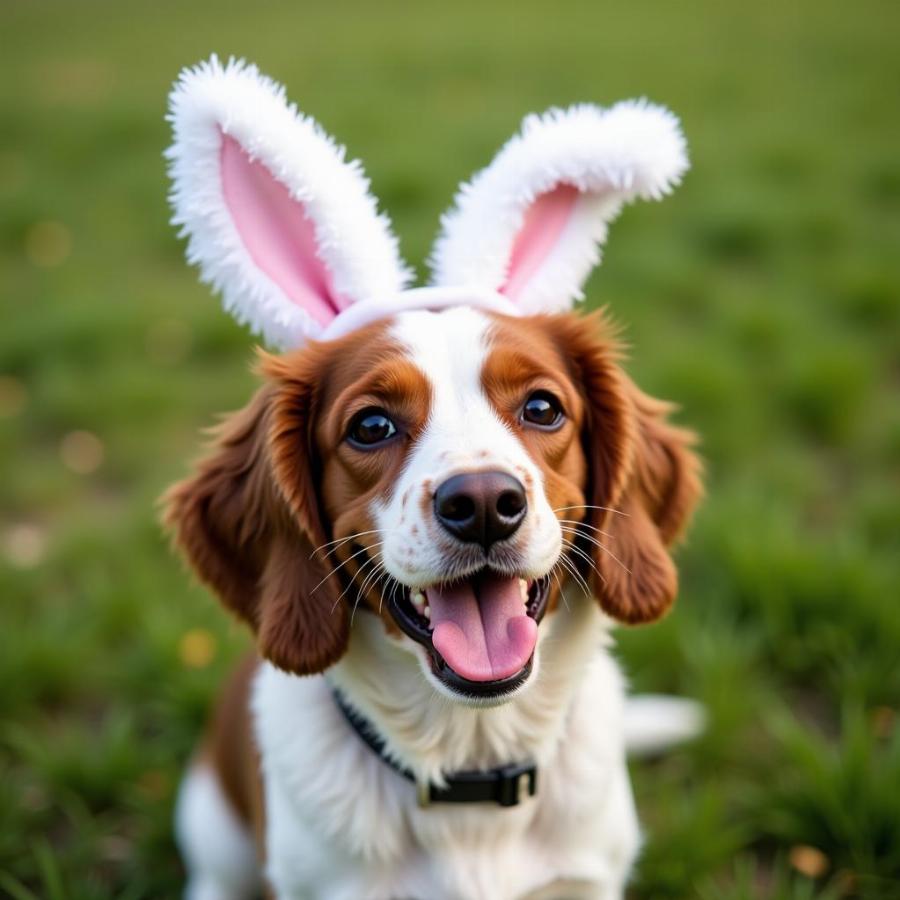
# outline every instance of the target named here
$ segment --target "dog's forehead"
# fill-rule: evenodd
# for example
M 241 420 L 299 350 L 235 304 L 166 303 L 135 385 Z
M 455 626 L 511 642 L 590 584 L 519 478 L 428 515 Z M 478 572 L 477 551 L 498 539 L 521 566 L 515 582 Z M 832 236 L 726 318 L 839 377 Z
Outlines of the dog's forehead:
M 429 382 L 430 400 L 426 425 L 412 450 L 410 472 L 447 470 L 491 463 L 499 468 L 528 465 L 526 451 L 499 411 L 485 382 L 494 354 L 507 343 L 498 332 L 499 319 L 493 314 L 467 307 L 454 307 L 440 312 L 412 311 L 398 315 L 391 326 L 391 339 Z M 520 320 L 511 318 L 513 329 Z
M 491 321 L 485 314 L 467 307 L 458 307 L 437 312 L 423 311 L 408 311 L 396 316 L 390 330 L 391 338 L 402 347 L 413 363 L 419 367 L 435 386 L 452 386 L 456 392 L 477 386 L 487 351 L 488 337 Z
M 553 337 L 549 320 L 541 317 L 511 317 L 462 306 L 439 311 L 410 311 L 395 315 L 387 332 L 389 344 L 417 368 L 429 382 L 433 401 L 432 414 L 439 410 L 456 415 L 467 413 L 467 402 L 476 396 L 490 405 L 496 398 L 497 389 L 515 390 L 517 385 L 540 377 L 547 379 L 566 395 L 571 373 L 563 349 Z M 568 396 L 573 406 L 577 405 L 574 397 Z

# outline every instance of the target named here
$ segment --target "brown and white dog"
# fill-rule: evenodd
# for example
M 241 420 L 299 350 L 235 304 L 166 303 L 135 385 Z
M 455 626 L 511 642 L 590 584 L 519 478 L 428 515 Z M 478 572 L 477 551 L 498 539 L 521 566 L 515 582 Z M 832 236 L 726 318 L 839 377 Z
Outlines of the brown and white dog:
M 237 311 L 276 343 L 300 348 L 260 358 L 263 385 L 246 407 L 220 426 L 210 455 L 166 497 L 166 519 L 197 575 L 255 632 L 259 654 L 234 677 L 180 791 L 177 832 L 188 868 L 190 899 L 243 898 L 266 888 L 274 897 L 325 900 L 495 900 L 620 897 L 640 840 L 627 774 L 623 681 L 608 649 L 612 622 L 643 623 L 661 617 L 675 598 L 677 578 L 669 550 L 700 494 L 691 434 L 666 422 L 669 406 L 642 393 L 624 374 L 614 333 L 604 316 L 541 311 L 566 306 L 595 261 L 606 223 L 631 196 L 660 195 L 684 169 L 682 139 L 670 115 L 645 105 L 628 105 L 625 126 L 610 112 L 583 107 L 532 122 L 461 195 L 435 251 L 436 287 L 409 292 L 384 220 L 359 201 L 354 235 L 371 241 L 347 248 L 339 220 L 354 182 L 320 177 L 331 162 L 361 178 L 253 67 L 213 62 L 185 74 L 173 95 L 175 209 L 191 240 L 190 253 Z M 460 773 L 501 781 L 513 794 L 491 799 L 451 793 Z M 666 723 L 664 706 L 657 733 L 691 730 L 689 708 Z M 526 185 L 497 206 L 504 177 Z M 300 173 L 282 163 L 296 155 Z

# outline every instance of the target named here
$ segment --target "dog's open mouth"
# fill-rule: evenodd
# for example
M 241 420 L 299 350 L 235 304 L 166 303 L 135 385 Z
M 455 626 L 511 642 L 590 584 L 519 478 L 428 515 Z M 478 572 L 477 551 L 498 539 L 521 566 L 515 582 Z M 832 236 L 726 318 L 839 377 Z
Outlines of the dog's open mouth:
M 396 622 L 403 631 L 430 651 L 433 673 L 457 692 L 476 696 L 497 696 L 513 690 L 525 681 L 530 674 L 537 637 L 537 626 L 545 611 L 549 590 L 549 578 L 530 581 L 485 569 L 463 579 L 430 586 L 419 592 L 404 591 L 402 597 L 396 591 L 389 608 Z

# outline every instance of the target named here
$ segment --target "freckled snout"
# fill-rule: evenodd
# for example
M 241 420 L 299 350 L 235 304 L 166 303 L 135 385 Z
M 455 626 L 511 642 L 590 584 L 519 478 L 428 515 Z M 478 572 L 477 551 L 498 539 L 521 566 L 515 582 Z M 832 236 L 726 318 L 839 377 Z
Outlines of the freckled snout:
M 527 510 L 527 500 L 524 486 L 512 475 L 499 471 L 458 474 L 448 479 L 439 486 L 434 496 L 434 514 L 441 526 L 455 538 L 468 543 L 476 543 L 488 550 L 491 545 L 514 534 L 524 520 Z

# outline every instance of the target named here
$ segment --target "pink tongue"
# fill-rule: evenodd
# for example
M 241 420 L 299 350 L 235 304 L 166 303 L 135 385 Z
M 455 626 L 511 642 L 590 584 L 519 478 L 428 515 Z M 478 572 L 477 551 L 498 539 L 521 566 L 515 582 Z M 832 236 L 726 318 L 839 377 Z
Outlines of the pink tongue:
M 425 590 L 433 627 L 432 644 L 450 667 L 459 675 L 467 680 L 480 682 L 498 680 L 512 676 L 524 667 L 532 655 L 536 643 L 537 625 L 527 614 L 517 578 L 488 574 L 446 587 L 435 586 Z

